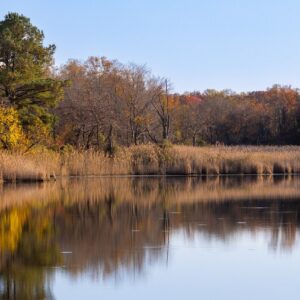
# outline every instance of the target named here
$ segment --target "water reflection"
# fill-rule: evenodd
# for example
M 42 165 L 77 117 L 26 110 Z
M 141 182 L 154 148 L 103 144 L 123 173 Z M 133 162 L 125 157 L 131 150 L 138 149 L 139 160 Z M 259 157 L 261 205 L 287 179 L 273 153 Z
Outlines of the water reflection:
M 172 237 L 179 233 L 187 240 L 193 240 L 200 236 L 202 241 L 216 240 L 226 243 L 236 240 L 245 232 L 253 235 L 263 233 L 266 237 L 264 241 L 270 251 L 291 251 L 296 243 L 299 224 L 300 200 L 300 179 L 296 177 L 217 177 L 208 179 L 192 178 L 116 178 L 92 179 L 81 181 L 58 182 L 49 184 L 20 186 L 6 186 L 1 190 L 0 213 L 0 291 L 1 299 L 53 299 L 52 286 L 52 278 L 58 270 L 74 278 L 82 274 L 101 280 L 113 278 L 120 280 L 131 276 L 138 277 L 146 273 L 149 265 L 168 265 Z

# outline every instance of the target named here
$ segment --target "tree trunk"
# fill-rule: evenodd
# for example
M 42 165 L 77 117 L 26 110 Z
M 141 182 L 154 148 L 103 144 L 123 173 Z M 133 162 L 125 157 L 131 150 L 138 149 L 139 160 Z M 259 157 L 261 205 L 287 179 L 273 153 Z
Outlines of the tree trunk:
M 194 148 L 196 145 L 196 135 L 198 134 L 194 133 L 192 139 L 192 143 Z
M 107 155 L 111 157 L 113 156 L 113 127 L 114 126 L 110 125 L 109 132 L 106 140 L 107 140 L 105 152 L 105 155 Z

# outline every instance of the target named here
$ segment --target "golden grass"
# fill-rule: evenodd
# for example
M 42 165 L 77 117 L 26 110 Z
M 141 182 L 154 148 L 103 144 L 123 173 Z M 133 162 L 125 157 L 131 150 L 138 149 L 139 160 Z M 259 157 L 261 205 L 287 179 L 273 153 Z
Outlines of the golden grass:
M 19 181 L 44 181 L 49 179 L 60 173 L 59 170 L 58 155 L 53 155 L 49 153 L 44 154 L 32 155 L 23 155 L 14 153 L 4 152 L 0 152 L 0 181 L 12 182 Z
M 298 174 L 300 171 L 300 147 L 291 146 L 281 147 L 244 147 L 240 146 L 236 147 L 209 147 L 197 148 L 185 146 L 178 146 L 170 150 L 169 156 L 172 158 L 166 168 L 166 174 L 174 174 L 182 172 L 184 174 L 206 174 L 210 175 L 215 174 L 265 174 Z
M 154 145 L 141 145 L 120 149 L 112 159 L 102 152 L 88 151 L 75 151 L 62 154 L 50 152 L 36 153 L 29 153 L 25 155 L 4 152 L 0 152 L 0 178 L 5 181 L 42 181 L 59 176 L 103 176 L 126 175 L 230 175 L 238 174 L 242 175 L 249 174 L 261 175 L 270 174 L 300 174 L 300 147 L 295 146 L 275 147 L 259 147 L 247 146 L 228 147 L 224 146 L 212 147 L 171 146 L 163 149 Z

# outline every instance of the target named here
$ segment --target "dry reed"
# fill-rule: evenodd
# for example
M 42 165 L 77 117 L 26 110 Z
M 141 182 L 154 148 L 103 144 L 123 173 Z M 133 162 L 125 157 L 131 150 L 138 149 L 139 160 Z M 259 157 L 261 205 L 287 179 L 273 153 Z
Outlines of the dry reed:
M 273 174 L 300 174 L 300 147 L 294 146 L 287 146 L 281 147 L 277 146 L 259 147 L 249 146 L 225 147 L 227 146 L 205 147 L 175 146 L 163 148 L 153 145 L 141 145 L 120 149 L 113 158 L 106 156 L 103 152 L 89 151 L 74 151 L 62 154 L 50 152 L 21 155 L 7 152 L 0 152 L 0 178 L 4 181 L 43 181 L 60 176 L 105 176 L 128 175 L 232 175 L 237 174 L 241 175 L 252 174 L 258 175 Z

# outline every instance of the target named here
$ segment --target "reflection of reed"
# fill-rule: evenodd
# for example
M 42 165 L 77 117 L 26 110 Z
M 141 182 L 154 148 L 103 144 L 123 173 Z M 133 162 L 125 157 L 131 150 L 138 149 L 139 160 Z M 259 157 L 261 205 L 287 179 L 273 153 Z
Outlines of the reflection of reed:
M 203 202 L 250 199 L 276 199 L 281 198 L 288 199 L 300 197 L 300 180 L 296 177 L 268 177 L 264 176 L 260 177 L 218 177 L 200 178 L 183 178 L 179 177 L 167 178 L 150 177 L 146 178 L 130 178 L 126 177 L 112 178 L 104 178 L 64 181 L 47 183 L 24 185 L 8 185 L 3 187 L 0 191 L 0 210 L 11 206 L 20 205 L 27 203 L 31 203 L 35 206 L 50 202 L 62 200 L 66 203 L 70 203 L 84 201 L 94 202 L 103 201 L 112 197 L 118 202 L 128 202 L 148 205 L 158 202 L 163 201 L 165 205 L 186 203 Z

